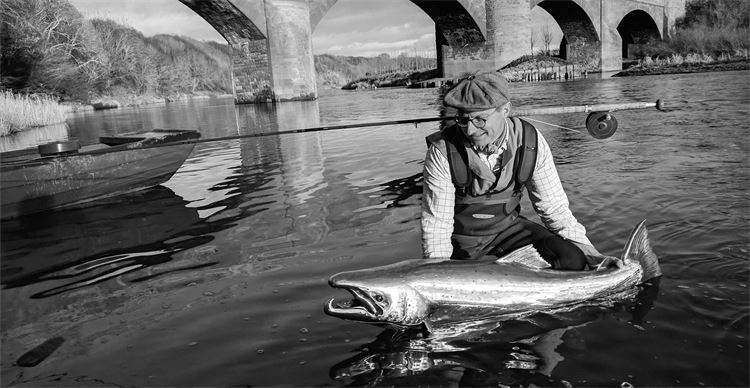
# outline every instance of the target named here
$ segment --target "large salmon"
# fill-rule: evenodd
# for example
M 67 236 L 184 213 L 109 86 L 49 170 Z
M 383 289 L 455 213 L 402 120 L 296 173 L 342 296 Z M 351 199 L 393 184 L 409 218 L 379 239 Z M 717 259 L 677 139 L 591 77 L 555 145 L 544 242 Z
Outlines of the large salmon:
M 449 320 L 460 321 L 487 314 L 497 317 L 517 318 L 532 313 L 566 308 L 587 302 L 596 302 L 635 289 L 636 285 L 661 275 L 657 257 L 651 249 L 644 220 L 634 228 L 626 244 L 620 265 L 597 271 L 565 271 L 543 268 L 530 264 L 542 260 L 532 245 L 521 248 L 503 257 L 471 261 L 449 260 L 409 260 L 385 266 L 339 273 L 329 278 L 331 287 L 349 290 L 354 299 L 340 304 L 331 299 L 324 308 L 325 314 L 345 319 L 399 328 L 422 327 L 429 331 L 432 321 Z

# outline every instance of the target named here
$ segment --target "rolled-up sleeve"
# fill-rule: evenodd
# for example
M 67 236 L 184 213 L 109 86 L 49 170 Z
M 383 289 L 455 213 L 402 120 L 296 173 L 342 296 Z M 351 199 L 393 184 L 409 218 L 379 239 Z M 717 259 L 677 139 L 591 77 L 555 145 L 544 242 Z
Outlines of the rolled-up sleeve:
M 534 174 L 526 186 L 532 205 L 546 227 L 551 231 L 567 239 L 581 244 L 592 245 L 586 235 L 586 230 L 573 215 L 569 208 L 569 202 L 558 175 L 550 148 L 543 136 L 537 130 L 538 138 L 538 151 Z
M 452 254 L 451 236 L 453 229 L 453 219 L 455 196 L 455 189 L 452 182 L 447 159 L 436 146 L 429 146 L 425 160 L 423 174 L 423 195 L 421 219 L 423 258 L 449 258 Z

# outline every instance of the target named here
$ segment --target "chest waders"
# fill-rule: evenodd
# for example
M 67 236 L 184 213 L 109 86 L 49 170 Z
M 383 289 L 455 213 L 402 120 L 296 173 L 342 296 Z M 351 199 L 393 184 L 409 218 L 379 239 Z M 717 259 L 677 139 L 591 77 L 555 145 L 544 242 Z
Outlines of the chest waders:
M 484 194 L 476 195 L 473 191 L 474 174 L 469 167 L 467 151 L 462 135 L 456 127 L 447 128 L 443 134 L 452 178 L 456 191 L 454 214 L 454 230 L 451 238 L 453 247 L 453 259 L 473 259 L 485 255 L 499 243 L 505 241 L 504 245 L 515 245 L 521 239 L 530 239 L 530 234 L 524 231 L 516 222 L 520 213 L 520 204 L 525 186 L 533 174 L 537 155 L 537 133 L 534 127 L 525 121 L 513 117 L 514 128 L 509 128 L 508 144 L 498 163 L 503 167 L 495 173 L 497 179 L 494 185 Z M 512 174 L 511 180 L 502 175 L 503 168 Z M 497 186 L 504 183 L 504 187 Z

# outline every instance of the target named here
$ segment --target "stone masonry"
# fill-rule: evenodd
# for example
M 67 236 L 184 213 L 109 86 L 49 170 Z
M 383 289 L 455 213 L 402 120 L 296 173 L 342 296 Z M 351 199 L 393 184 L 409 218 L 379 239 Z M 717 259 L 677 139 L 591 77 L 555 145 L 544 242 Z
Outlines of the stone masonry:
M 545 9 L 558 23 L 564 35 L 562 52 L 567 58 L 582 61 L 594 70 L 609 71 L 621 69 L 623 55 L 627 55 L 629 46 L 649 37 L 665 38 L 673 27 L 676 19 L 684 14 L 685 0 L 411 0 L 435 22 L 438 69 L 442 77 L 458 77 L 466 73 L 496 70 L 529 53 L 529 43 L 531 31 L 530 14 L 534 7 Z M 317 99 L 317 93 L 312 47 L 312 32 L 336 0 L 180 0 L 206 20 L 225 37 L 233 50 L 233 80 L 236 103 L 253 103 Z

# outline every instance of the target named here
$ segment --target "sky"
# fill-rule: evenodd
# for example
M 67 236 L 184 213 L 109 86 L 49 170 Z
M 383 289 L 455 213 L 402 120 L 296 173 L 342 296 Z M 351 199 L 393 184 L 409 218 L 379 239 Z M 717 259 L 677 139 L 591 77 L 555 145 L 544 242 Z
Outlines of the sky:
M 360 56 L 376 56 L 385 52 L 393 56 L 403 52 L 435 55 L 435 24 L 416 6 L 408 0 L 339 0 L 323 18 L 313 32 L 313 50 L 315 54 L 324 54 Z M 69 0 L 86 18 L 108 18 L 137 29 L 147 36 L 162 34 L 184 35 L 199 40 L 211 40 L 224 43 L 224 39 L 203 19 L 177 0 Z M 561 35 L 556 23 L 546 12 L 537 7 L 531 12 L 535 30 L 540 31 L 545 24 L 550 26 L 558 43 Z M 542 38 L 537 38 L 538 47 Z

